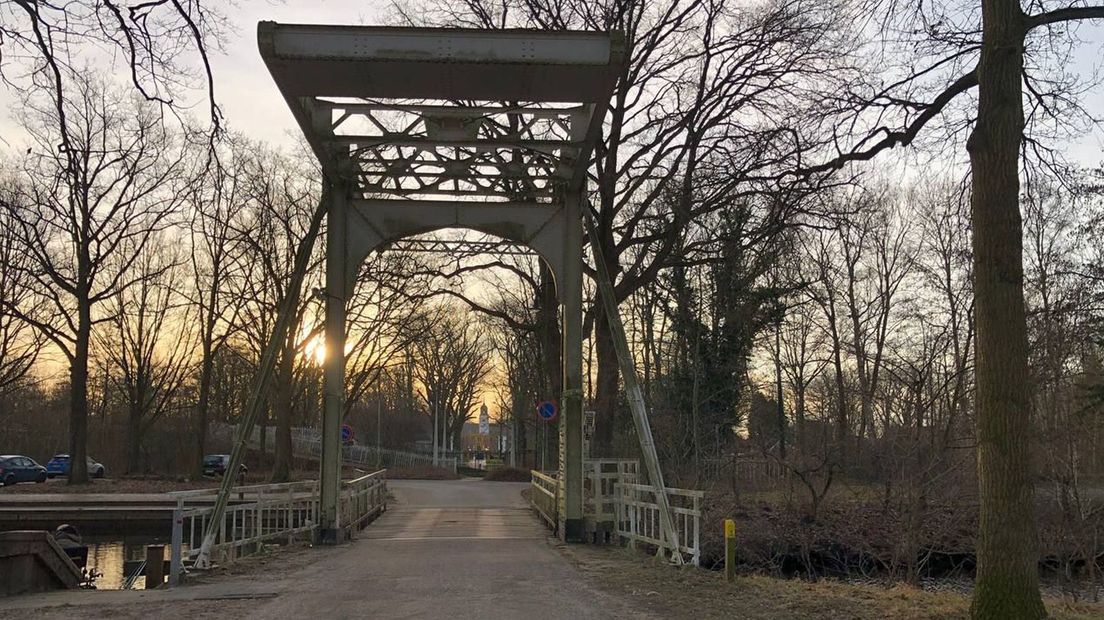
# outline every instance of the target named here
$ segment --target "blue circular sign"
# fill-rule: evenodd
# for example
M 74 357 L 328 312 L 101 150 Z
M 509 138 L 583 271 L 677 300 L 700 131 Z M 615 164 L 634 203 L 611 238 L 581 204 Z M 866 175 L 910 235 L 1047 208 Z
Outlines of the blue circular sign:
M 342 424 L 340 431 L 341 431 L 341 437 L 342 443 L 350 443 L 354 437 L 354 433 L 352 427 L 347 424 Z
M 537 413 L 540 418 L 545 421 L 551 421 L 555 419 L 558 413 L 558 407 L 554 401 L 543 401 L 537 405 Z

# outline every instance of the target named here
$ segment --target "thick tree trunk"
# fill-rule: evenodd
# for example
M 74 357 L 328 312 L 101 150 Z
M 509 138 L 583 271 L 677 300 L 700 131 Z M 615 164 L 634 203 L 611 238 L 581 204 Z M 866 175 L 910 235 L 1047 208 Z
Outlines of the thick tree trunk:
M 86 298 L 82 300 L 78 295 L 78 325 L 70 375 L 70 405 L 69 438 L 70 470 L 68 484 L 72 485 L 88 483 L 87 453 L 88 385 L 88 368 L 91 314 L 90 304 Z
M 1022 77 L 1025 28 L 1023 15 L 1017 0 L 982 0 L 983 44 L 978 68 L 979 106 L 977 123 L 967 145 L 972 169 L 972 217 L 976 327 L 977 331 L 976 367 L 978 466 L 980 498 L 980 525 L 977 551 L 978 565 L 971 615 L 979 619 L 1033 619 L 1047 616 L 1038 588 L 1036 534 L 1029 453 L 1031 430 L 1026 325 L 1023 291 L 1022 224 L 1019 206 L 1019 152 L 1024 125 L 1022 102 Z

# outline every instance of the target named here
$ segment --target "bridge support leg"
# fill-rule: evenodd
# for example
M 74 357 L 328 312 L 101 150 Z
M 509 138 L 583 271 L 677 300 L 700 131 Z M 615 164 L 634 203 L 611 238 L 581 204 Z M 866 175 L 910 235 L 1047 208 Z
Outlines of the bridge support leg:
M 568 224 L 565 239 L 564 281 L 561 287 L 563 343 L 563 390 L 559 425 L 560 445 L 561 504 L 558 508 L 560 537 L 567 542 L 582 542 L 586 539 L 583 509 L 583 442 L 582 323 L 582 231 L 581 194 L 572 191 L 565 199 L 566 220 Z
M 344 406 L 345 374 L 345 328 L 347 287 L 346 274 L 346 214 L 347 196 L 343 187 L 335 186 L 328 192 L 330 199 L 327 225 L 326 248 L 325 348 L 324 381 L 324 407 L 322 425 L 322 450 L 320 471 L 319 542 L 323 544 L 337 544 L 342 542 L 339 503 L 341 476 L 341 441 L 340 430 Z

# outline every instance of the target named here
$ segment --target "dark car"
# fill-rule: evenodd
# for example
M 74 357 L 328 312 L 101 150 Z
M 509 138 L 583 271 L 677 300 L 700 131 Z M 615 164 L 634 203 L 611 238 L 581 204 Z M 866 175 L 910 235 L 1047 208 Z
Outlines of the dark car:
M 55 454 L 46 466 L 47 474 L 50 479 L 56 476 L 68 476 L 71 464 L 69 454 Z M 104 466 L 88 456 L 87 459 L 87 470 L 90 477 L 97 478 L 102 478 L 106 475 L 106 470 Z
M 230 461 L 230 455 L 226 454 L 213 454 L 204 456 L 203 465 L 203 475 L 208 476 L 223 476 L 225 473 Z M 244 464 L 240 464 L 239 469 L 239 474 L 243 476 L 247 472 L 247 468 Z
M 47 478 L 46 468 L 40 465 L 29 457 L 18 455 L 0 455 L 0 481 L 6 486 L 16 484 L 20 482 L 34 482 L 38 483 L 45 482 Z

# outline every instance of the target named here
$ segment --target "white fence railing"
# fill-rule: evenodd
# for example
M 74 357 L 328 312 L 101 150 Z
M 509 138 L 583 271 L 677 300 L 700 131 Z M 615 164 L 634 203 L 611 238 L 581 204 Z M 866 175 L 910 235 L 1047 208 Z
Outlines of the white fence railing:
M 620 483 L 639 483 L 639 460 L 611 459 L 587 459 L 583 463 L 584 481 L 584 516 L 598 524 L 613 523 L 617 517 L 616 506 L 618 499 L 616 485 Z
M 655 545 L 661 552 L 672 552 L 669 539 L 662 530 L 659 505 L 656 498 L 657 488 L 647 485 L 621 482 L 618 487 L 617 516 L 617 533 L 633 547 L 639 542 Z M 690 555 L 692 565 L 698 565 L 700 560 L 701 507 L 705 492 L 667 487 L 666 491 L 670 504 L 680 552 Z
M 208 527 L 216 527 L 216 537 L 211 552 L 212 559 L 220 563 L 228 563 L 262 549 L 264 544 L 276 541 L 292 542 L 298 537 L 313 537 L 318 524 L 319 497 L 317 480 L 279 484 L 242 486 L 234 488 L 221 523 L 210 523 L 218 489 L 206 489 L 168 493 L 178 502 L 174 510 L 170 562 L 170 586 L 178 583 L 186 562 L 193 560 L 198 554 Z M 386 469 L 342 483 L 339 521 L 351 536 L 371 518 L 386 510 L 388 491 L 386 483 Z
M 388 493 L 386 482 L 386 470 L 382 470 L 342 483 L 341 498 L 341 522 L 350 536 L 363 527 L 366 522 L 386 510 Z
M 552 528 L 557 527 L 557 520 L 559 485 L 555 472 L 550 475 L 532 469 L 531 474 L 530 501 L 540 516 L 546 520 Z
M 584 461 L 584 515 L 597 543 L 605 542 L 603 536 L 611 534 L 633 546 L 640 543 L 654 546 L 665 555 L 671 554 L 669 538 L 663 533 L 655 487 L 641 483 L 639 462 L 634 460 L 589 459 Z M 705 492 L 667 487 L 667 493 L 681 554 L 689 556 L 689 561 L 695 565 L 699 564 L 702 506 Z M 560 485 L 557 472 L 540 472 L 533 469 L 529 500 L 533 507 L 554 530 L 557 526 Z
M 217 535 L 212 548 L 212 558 L 224 563 L 254 552 L 264 543 L 278 539 L 291 541 L 300 535 L 313 532 L 318 522 L 318 490 L 316 480 L 281 484 L 256 485 L 235 487 L 221 524 L 210 524 L 218 489 L 206 489 L 168 493 L 178 502 L 174 510 L 170 564 L 170 584 L 177 584 L 185 562 L 198 555 L 207 527 L 216 527 Z
M 344 463 L 365 469 L 391 468 L 396 469 L 430 467 L 434 466 L 432 456 L 411 452 L 355 444 L 342 446 L 342 456 Z M 302 457 L 321 458 L 322 450 L 321 433 L 316 429 L 297 427 L 292 429 L 292 450 L 295 455 Z M 211 434 L 232 441 L 237 425 L 222 424 L 211 424 Z M 265 448 L 275 449 L 276 434 L 275 427 L 266 427 L 264 435 Z M 438 466 L 457 472 L 457 461 L 455 457 L 438 459 Z M 260 427 L 253 427 L 250 436 L 250 444 L 260 447 L 262 434 Z

